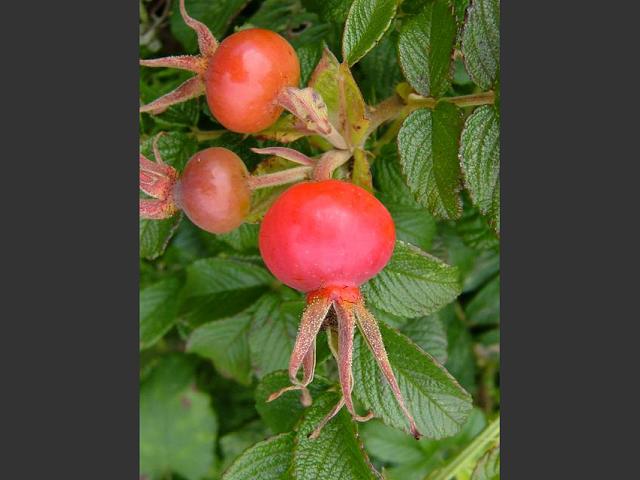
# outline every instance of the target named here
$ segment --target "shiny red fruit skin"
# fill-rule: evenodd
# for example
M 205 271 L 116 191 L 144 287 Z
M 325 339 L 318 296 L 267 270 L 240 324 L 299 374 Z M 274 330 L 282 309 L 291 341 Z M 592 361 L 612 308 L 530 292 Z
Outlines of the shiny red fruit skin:
M 300 79 L 300 65 L 295 51 L 285 39 L 276 33 L 268 30 L 255 28 L 240 31 L 228 37 L 219 45 L 210 62 L 205 77 L 206 97 L 212 113 L 225 128 L 238 133 L 255 133 L 272 125 L 282 113 L 282 108 L 276 104 L 276 99 L 281 90 L 287 86 L 297 87 Z
M 261 255 L 270 271 L 283 283 L 301 292 L 311 292 L 330 287 L 358 287 L 374 276 L 388 263 L 393 251 L 395 240 L 395 226 L 390 214 L 381 202 L 365 190 L 350 183 L 336 180 L 299 183 L 286 190 L 271 207 L 265 216 L 260 229 L 259 244 Z
M 225 148 L 213 147 L 196 153 L 188 162 L 175 188 L 176 203 L 185 213 L 194 224 L 206 231 L 217 234 L 229 232 L 241 225 L 250 208 L 251 193 L 247 183 L 248 172 L 243 162 L 235 153 Z

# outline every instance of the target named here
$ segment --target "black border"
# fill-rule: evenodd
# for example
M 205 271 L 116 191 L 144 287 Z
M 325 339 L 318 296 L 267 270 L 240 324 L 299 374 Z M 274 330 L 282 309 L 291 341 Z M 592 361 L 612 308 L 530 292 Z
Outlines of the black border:
M 138 479 L 138 223 L 137 219 L 138 87 L 138 2 L 86 2 L 77 1 L 27 3 L 14 1 L 3 4 L 2 118 L 2 252 L 2 360 L 1 400 L 3 449 L 0 478 L 49 478 Z
M 0 78 L 3 96 L 2 205 L 2 321 L 2 434 L 5 446 L 0 476 L 11 478 L 138 478 L 138 325 L 137 320 L 138 242 L 136 160 L 138 146 L 137 111 L 138 2 L 96 4 L 74 1 L 33 3 L 11 2 L 3 6 L 3 72 Z M 637 422 L 637 307 L 637 199 L 636 47 L 637 16 L 631 3 L 622 6 L 599 2 L 501 2 L 502 93 L 502 421 L 501 464 L 504 478 L 613 478 L 636 471 L 635 452 Z
M 501 279 L 501 466 L 503 479 L 615 479 L 637 471 L 634 434 L 637 428 L 637 336 L 638 310 L 632 305 L 637 284 L 637 249 L 640 242 L 629 231 L 637 221 L 638 120 L 632 106 L 637 77 L 627 84 L 625 71 L 637 70 L 637 41 L 638 17 L 630 3 L 619 5 L 612 2 L 524 2 L 504 0 L 501 6 L 501 139 L 502 232 Z

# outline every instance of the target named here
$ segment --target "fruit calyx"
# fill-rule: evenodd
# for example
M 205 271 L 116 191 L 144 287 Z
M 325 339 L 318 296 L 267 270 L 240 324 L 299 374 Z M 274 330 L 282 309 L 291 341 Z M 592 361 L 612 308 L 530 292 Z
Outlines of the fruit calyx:
M 307 294 L 307 306 L 302 316 L 298 334 L 289 363 L 289 377 L 292 384 L 271 394 L 266 402 L 274 401 L 285 392 L 298 390 L 302 392 L 301 401 L 304 406 L 310 405 L 312 400 L 307 386 L 313 381 L 316 358 L 316 338 L 321 328 L 327 329 L 330 349 L 337 360 L 342 397 L 310 434 L 309 439 L 317 438 L 325 425 L 345 406 L 355 421 L 364 422 L 374 417 L 373 411 L 361 416 L 356 412 L 352 400 L 353 380 L 352 369 L 354 337 L 357 325 L 389 385 L 402 411 L 409 423 L 409 430 L 416 440 L 421 437 L 412 415 L 408 410 L 387 356 L 380 331 L 374 317 L 366 308 L 359 288 L 347 286 L 327 286 Z M 336 312 L 337 322 L 329 321 L 327 316 L 332 308 Z M 331 340 L 337 333 L 337 350 Z M 301 380 L 297 377 L 301 367 L 303 372 Z
M 140 107 L 140 112 L 146 112 L 156 115 L 163 112 L 172 105 L 186 101 L 204 94 L 205 88 L 204 75 L 208 67 L 209 61 L 218 47 L 218 42 L 206 25 L 190 16 L 187 12 L 185 6 L 185 0 L 180 0 L 179 5 L 181 15 L 186 24 L 196 32 L 200 55 L 183 55 L 152 59 L 140 60 L 140 65 L 150 67 L 161 67 L 174 68 L 193 72 L 197 75 L 187 80 L 172 91 L 147 104 Z
M 146 194 L 153 198 L 151 199 L 141 198 L 139 201 L 139 214 L 140 218 L 147 219 L 159 220 L 168 218 L 174 215 L 178 210 L 174 196 L 174 191 L 178 178 L 178 172 L 172 167 L 164 163 L 161 157 L 158 146 L 158 141 L 162 133 L 156 136 L 153 143 L 153 149 L 155 162 L 150 160 L 142 154 L 139 154 L 140 171 L 139 172 L 139 188 Z

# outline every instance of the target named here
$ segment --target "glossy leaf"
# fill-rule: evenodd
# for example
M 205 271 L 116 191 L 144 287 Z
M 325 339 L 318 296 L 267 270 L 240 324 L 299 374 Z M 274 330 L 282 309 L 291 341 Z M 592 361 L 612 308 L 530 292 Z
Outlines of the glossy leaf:
M 499 30 L 500 16 L 500 0 L 473 0 L 468 12 L 462 38 L 462 50 L 467 71 L 475 83 L 483 89 L 488 89 L 492 87 L 498 78 L 499 74 L 500 48 Z
M 404 397 L 421 433 L 428 438 L 441 438 L 453 435 L 464 425 L 472 407 L 472 398 L 445 369 L 431 356 L 406 337 L 382 323 L 380 328 L 389 359 Z M 355 387 L 354 392 L 358 399 L 378 417 L 391 426 L 409 431 L 408 425 L 388 385 L 363 339 L 359 335 L 354 350 L 353 370 Z
M 477 206 L 481 213 L 487 216 L 498 234 L 500 227 L 500 125 L 499 113 L 494 106 L 480 106 L 467 119 L 461 135 L 460 158 L 465 186 L 469 192 L 473 203 Z
M 343 59 L 351 66 L 355 64 L 371 50 L 382 37 L 390 25 L 395 15 L 398 1 L 394 0 L 354 0 L 349 11 L 344 29 L 342 44 Z
M 421 109 L 414 112 L 405 120 L 398 135 L 398 145 L 403 173 L 410 189 L 420 204 L 424 205 L 435 216 L 445 219 L 456 219 L 462 214 L 462 203 L 459 195 L 460 185 L 460 166 L 458 160 L 458 150 L 461 127 L 461 118 L 457 107 L 448 103 L 441 103 L 433 110 Z
M 401 28 L 398 43 L 398 54 L 401 67 L 406 79 L 417 92 L 425 96 L 441 97 L 446 93 L 450 85 L 452 74 L 451 64 L 455 39 L 457 31 L 456 21 L 450 3 L 446 0 L 427 1 L 420 13 L 406 21 Z
M 398 241 L 391 259 L 385 268 L 375 277 L 362 287 L 363 292 L 368 301 L 377 307 L 390 313 L 411 318 L 431 314 L 453 300 L 459 295 L 461 288 L 457 268 L 450 266 L 409 244 Z

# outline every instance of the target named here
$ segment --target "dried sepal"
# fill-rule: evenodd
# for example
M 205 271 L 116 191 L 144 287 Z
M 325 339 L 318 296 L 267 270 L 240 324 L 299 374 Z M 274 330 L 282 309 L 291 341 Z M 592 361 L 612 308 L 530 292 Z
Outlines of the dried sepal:
M 205 24 L 189 16 L 186 10 L 184 0 L 180 0 L 180 11 L 183 19 L 188 26 L 194 30 L 197 35 L 200 54 L 193 56 L 188 55 L 167 57 L 163 58 L 140 60 L 140 65 L 151 67 L 162 67 L 175 68 L 195 72 L 196 76 L 186 81 L 174 90 L 148 104 L 141 106 L 139 111 L 156 115 L 161 113 L 171 106 L 205 94 L 204 75 L 210 60 L 218 46 L 218 42 Z
M 143 113 L 159 114 L 165 111 L 168 107 L 197 97 L 204 94 L 205 90 L 204 82 L 198 75 L 187 80 L 175 89 L 150 103 L 140 107 L 139 111 Z
M 301 89 L 293 87 L 287 87 L 282 90 L 278 97 L 278 104 L 291 113 L 297 118 L 296 127 L 298 130 L 307 134 L 317 134 L 325 138 L 335 147 L 341 149 L 348 149 L 347 143 L 342 136 L 330 122 L 327 107 L 320 94 L 312 88 L 307 88 Z
M 140 198 L 139 213 L 140 218 L 157 220 L 168 218 L 174 215 L 178 210 L 173 197 L 173 193 L 174 187 L 178 178 L 178 172 L 172 167 L 163 162 L 161 156 L 158 146 L 158 141 L 162 134 L 162 132 L 155 137 L 153 144 L 153 149 L 156 162 L 152 161 L 143 155 L 139 153 L 139 189 L 154 199 L 150 199 Z
M 309 166 L 315 166 L 315 160 L 296 150 L 284 147 L 268 147 L 266 148 L 250 148 L 254 153 L 266 155 L 274 155 L 299 164 Z
M 390 386 L 393 393 L 403 413 L 409 422 L 411 434 L 417 439 L 421 437 L 416 425 L 413 417 L 405 405 L 403 397 L 387 356 L 382 337 L 376 321 L 372 314 L 366 308 L 362 302 L 358 302 L 354 308 L 358 326 L 364 338 L 378 365 Z

